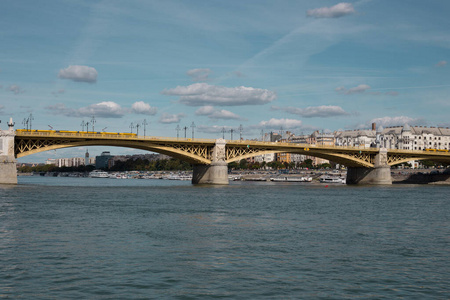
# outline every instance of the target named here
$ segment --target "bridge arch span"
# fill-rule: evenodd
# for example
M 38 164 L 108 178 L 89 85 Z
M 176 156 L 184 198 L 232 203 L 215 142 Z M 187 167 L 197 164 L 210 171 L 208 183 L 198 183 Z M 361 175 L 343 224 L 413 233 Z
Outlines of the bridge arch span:
M 138 149 L 167 155 L 194 164 L 211 164 L 211 150 L 214 145 L 214 140 L 209 141 L 209 143 L 204 143 L 194 142 L 187 139 L 180 140 L 170 139 L 163 140 L 151 139 L 128 138 L 120 139 L 115 136 L 113 139 L 95 138 L 85 138 L 76 136 L 75 138 L 68 138 L 64 136 L 61 138 L 36 138 L 20 135 L 16 135 L 14 152 L 16 158 L 47 151 L 67 148 L 91 146 L 108 146 Z

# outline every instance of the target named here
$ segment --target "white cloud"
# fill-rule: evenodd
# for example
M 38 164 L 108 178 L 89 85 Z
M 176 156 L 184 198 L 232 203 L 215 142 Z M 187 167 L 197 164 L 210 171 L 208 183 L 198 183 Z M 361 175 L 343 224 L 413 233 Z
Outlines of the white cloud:
M 232 88 L 210 85 L 206 83 L 197 83 L 187 86 L 178 86 L 173 89 L 164 90 L 161 94 L 176 96 L 180 96 L 179 102 L 186 105 L 191 106 L 218 105 L 227 106 L 250 105 L 260 105 L 268 103 L 276 99 L 276 93 L 268 90 L 241 86 Z
M 163 113 L 163 114 L 160 118 L 159 122 L 162 123 L 168 124 L 171 123 L 178 123 L 182 120 L 180 119 L 186 115 L 184 113 L 174 114 Z
M 211 70 L 206 68 L 207 69 L 194 69 L 187 71 L 187 75 L 191 77 L 192 81 L 207 81 L 209 78 L 210 73 L 211 75 Z
M 125 114 L 126 110 L 125 110 L 118 104 L 114 102 L 110 101 L 104 101 L 106 102 L 102 102 L 95 104 L 93 104 L 87 107 L 81 108 L 78 111 L 81 116 L 95 116 L 109 118 L 119 118 L 123 116 Z
M 200 108 L 195 112 L 196 115 L 200 115 L 207 116 L 211 119 L 222 119 L 231 120 L 229 119 L 238 120 L 243 120 L 245 119 L 236 114 L 232 112 L 225 110 L 217 110 L 212 106 L 204 106 Z
M 273 118 L 268 121 L 262 121 L 257 125 L 251 127 L 269 129 L 274 129 L 279 130 L 280 128 L 287 129 L 292 129 L 301 128 L 302 126 L 302 122 L 301 120 L 291 119 L 275 119 Z
M 406 116 L 402 116 L 390 117 L 386 116 L 386 117 L 372 119 L 369 123 L 369 124 L 374 123 L 378 124 L 377 125 L 378 128 L 380 125 L 384 127 L 395 126 L 403 126 L 404 124 L 415 125 L 423 124 L 424 120 L 420 118 L 411 118 Z
M 149 106 L 151 105 L 147 103 L 142 102 L 144 101 L 139 101 L 132 104 L 131 109 L 132 112 L 138 114 L 151 115 L 155 115 L 157 112 L 157 108 Z
M 125 108 L 114 102 L 110 101 L 104 101 L 87 106 L 76 109 L 66 107 L 63 103 L 59 103 L 45 107 L 47 109 L 55 114 L 58 114 L 71 117 L 91 117 L 91 116 L 107 118 L 122 118 L 125 114 L 132 113 L 148 115 L 155 115 L 157 111 L 157 108 L 152 107 L 148 104 L 141 101 L 136 102 L 132 104 L 131 108 Z
M 322 106 L 302 108 L 290 107 L 277 107 L 273 106 L 271 110 L 280 110 L 284 111 L 288 113 L 299 115 L 306 118 L 319 117 L 323 118 L 339 116 L 344 115 L 350 115 L 345 110 L 338 106 Z
M 68 79 L 72 80 L 76 82 L 79 82 L 96 83 L 98 74 L 95 68 L 87 66 L 74 65 L 70 65 L 70 66 L 66 68 L 59 71 L 58 77 L 62 79 Z
M 15 94 L 19 94 L 24 93 L 24 90 L 19 86 L 15 84 L 14 84 L 10 86 L 9 87 L 9 91 L 11 91 Z
M 442 67 L 446 66 L 447 62 L 448 61 L 441 60 L 443 61 L 440 61 L 434 66 L 438 67 Z
M 128 112 L 128 109 L 123 108 L 118 104 L 114 102 L 109 101 L 105 101 L 77 109 L 68 108 L 64 104 L 60 103 L 46 107 L 49 110 L 56 114 L 72 117 L 91 117 L 91 116 L 107 118 L 121 118 L 124 114 Z
M 325 7 L 307 10 L 307 17 L 322 18 L 338 18 L 347 15 L 352 14 L 356 12 L 352 4 L 350 3 L 340 3 L 330 7 Z

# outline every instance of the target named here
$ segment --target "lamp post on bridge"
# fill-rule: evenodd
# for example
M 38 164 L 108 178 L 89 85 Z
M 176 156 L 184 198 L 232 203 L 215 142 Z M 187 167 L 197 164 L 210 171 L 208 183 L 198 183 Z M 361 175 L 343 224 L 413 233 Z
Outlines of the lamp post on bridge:
M 133 129 L 134 128 L 135 128 L 134 124 L 132 123 L 134 122 L 132 122 L 129 127 L 130 127 L 130 133 L 132 133 Z
M 137 132 L 137 136 L 139 136 L 139 127 L 141 126 L 138 122 L 136 125 Z
M 191 125 L 192 131 L 192 139 L 194 139 L 194 129 L 196 126 L 194 122 L 193 121 Z
M 181 129 L 179 125 L 178 124 L 175 130 L 177 131 L 177 140 L 179 137 L 179 132 Z
M 31 132 L 31 128 L 32 120 L 34 120 L 34 119 L 31 113 L 30 114 L 28 118 L 24 118 L 24 121 L 23 119 L 22 123 L 28 132 L 29 129 Z
M 144 127 L 144 138 L 146 135 L 146 125 L 148 125 L 147 121 L 146 120 L 145 118 L 142 124 Z
M 28 132 L 28 124 L 29 120 L 25 118 L 24 119 L 22 122 L 23 126 L 24 124 L 24 130 L 25 128 Z
M 241 123 L 239 127 L 240 128 L 238 128 L 240 132 L 240 140 L 242 140 L 242 135 L 243 127 Z
M 223 135 L 223 139 L 225 139 L 225 130 L 226 132 L 225 127 L 223 127 L 222 130 Z
M 82 131 L 84 130 L 85 122 L 85 121 L 83 120 L 80 125 L 82 128 L 81 132 Z
M 29 128 L 31 132 L 32 129 L 32 120 L 34 120 L 34 118 L 30 112 L 29 119 L 28 117 L 29 121 Z
M 186 138 L 186 135 L 188 127 L 186 125 L 184 128 L 183 126 L 184 132 L 184 138 Z
M 95 132 L 94 127 L 95 122 L 96 124 L 95 116 L 92 116 L 91 122 L 92 126 L 92 131 Z
M 233 132 L 236 131 L 232 128 L 233 129 L 230 129 L 231 136 L 231 140 L 233 140 Z

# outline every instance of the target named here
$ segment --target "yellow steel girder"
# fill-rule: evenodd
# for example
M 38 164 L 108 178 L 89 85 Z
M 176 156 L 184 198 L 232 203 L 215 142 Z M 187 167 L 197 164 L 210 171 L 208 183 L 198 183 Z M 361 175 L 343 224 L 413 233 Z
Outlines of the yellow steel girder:
M 112 146 L 134 148 L 165 154 L 193 163 L 202 164 L 211 164 L 212 153 L 216 140 L 166 138 L 144 137 L 137 137 L 131 134 L 107 133 L 91 133 L 69 132 L 64 133 L 52 131 L 32 131 L 17 130 L 15 140 L 15 154 L 17 158 L 40 152 L 70 147 L 89 146 Z M 304 155 L 318 157 L 348 166 L 373 168 L 375 157 L 378 153 L 378 149 L 370 148 L 366 149 L 362 148 L 346 147 L 322 146 L 304 144 L 246 141 L 227 141 L 225 155 L 225 159 L 227 163 L 259 155 L 271 153 L 296 153 Z M 387 155 L 388 165 L 393 165 L 413 160 L 430 160 L 450 162 L 450 153 L 399 150 L 389 149 Z

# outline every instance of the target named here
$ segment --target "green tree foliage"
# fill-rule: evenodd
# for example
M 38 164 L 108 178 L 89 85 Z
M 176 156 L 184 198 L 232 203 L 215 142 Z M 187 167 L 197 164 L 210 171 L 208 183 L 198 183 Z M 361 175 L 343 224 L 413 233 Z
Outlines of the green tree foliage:
M 131 158 L 125 161 L 116 161 L 114 166 L 108 170 L 115 171 L 133 171 L 131 170 L 140 171 L 162 171 L 164 170 L 173 171 L 182 170 L 180 171 L 192 170 L 192 165 L 188 163 L 174 158 L 158 160 L 154 160 L 150 161 L 146 159 L 140 159 L 142 158 L 134 159 Z
M 241 169 L 247 169 L 247 161 L 246 159 L 242 159 L 239 163 L 240 170 Z
M 23 166 L 18 168 L 18 171 L 23 173 L 38 172 L 36 173 L 57 172 L 89 172 L 95 169 L 95 167 L 91 165 L 86 166 L 70 167 L 58 167 L 54 165 L 38 165 L 33 167 L 29 166 Z

